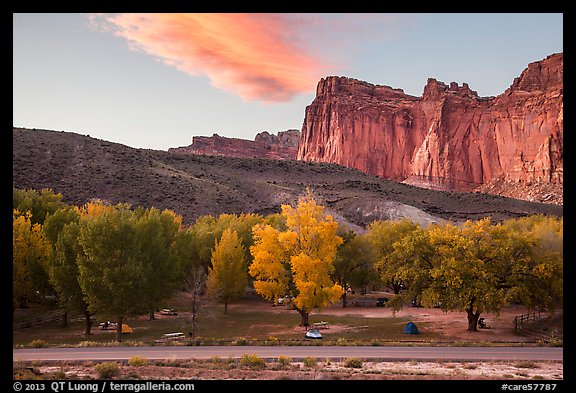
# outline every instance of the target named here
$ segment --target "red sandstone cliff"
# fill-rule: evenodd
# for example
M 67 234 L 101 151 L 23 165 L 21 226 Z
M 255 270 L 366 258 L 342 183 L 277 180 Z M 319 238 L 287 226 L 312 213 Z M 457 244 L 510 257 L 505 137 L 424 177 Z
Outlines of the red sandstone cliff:
M 266 131 L 257 134 L 254 141 L 244 139 L 223 137 L 215 133 L 212 137 L 204 136 L 194 136 L 191 145 L 182 147 L 167 149 L 171 152 L 193 154 L 200 154 L 248 158 L 264 158 L 282 160 L 294 160 L 296 157 L 298 144 L 300 136 L 300 131 L 296 130 L 279 131 L 277 135 L 271 134 Z
M 563 170 L 563 53 L 530 64 L 505 92 L 496 97 L 481 97 L 465 83 L 461 86 L 453 82 L 448 85 L 429 78 L 421 97 L 407 95 L 401 90 L 343 77 L 329 77 L 319 81 L 316 97 L 306 110 L 297 156 L 299 160 L 330 162 L 358 169 L 367 173 L 419 186 L 444 190 L 479 191 L 500 194 L 516 198 L 562 204 Z

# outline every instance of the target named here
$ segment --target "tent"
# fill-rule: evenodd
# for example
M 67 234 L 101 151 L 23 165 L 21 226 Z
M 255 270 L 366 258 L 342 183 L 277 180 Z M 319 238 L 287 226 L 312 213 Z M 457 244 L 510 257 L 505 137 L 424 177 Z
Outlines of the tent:
M 133 329 L 128 325 L 126 324 L 122 324 L 122 334 L 128 334 L 133 333 Z
M 417 327 L 413 322 L 409 322 L 404 326 L 403 331 L 404 334 L 419 334 L 419 331 Z

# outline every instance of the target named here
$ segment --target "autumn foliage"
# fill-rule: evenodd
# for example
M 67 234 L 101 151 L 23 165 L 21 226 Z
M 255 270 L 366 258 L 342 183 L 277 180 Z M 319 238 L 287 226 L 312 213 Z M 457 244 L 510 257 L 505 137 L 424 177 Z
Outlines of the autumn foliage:
M 423 227 L 408 220 L 372 222 L 361 235 L 339 226 L 310 192 L 299 198 L 295 205 L 283 205 L 280 213 L 264 217 L 251 213 L 201 217 L 192 226 L 184 227 L 180 216 L 172 211 L 118 204 L 95 200 L 78 207 L 62 203 L 62 195 L 48 190 L 13 190 L 13 309 L 52 299 L 65 312 L 80 312 L 86 317 L 85 334 L 90 334 L 93 314 L 111 316 L 121 322 L 126 316 L 149 313 L 151 319 L 160 304 L 185 287 L 196 299 L 204 290 L 227 310 L 229 304 L 241 298 L 248 286 L 263 298 L 276 303 L 281 297 L 287 306 L 301 315 L 300 325 L 308 326 L 310 313 L 338 302 L 346 305 L 345 289 L 364 290 L 367 286 L 392 288 L 396 295 L 387 303 L 395 312 L 413 302 L 429 307 L 439 307 L 446 312 L 466 313 L 469 331 L 476 331 L 479 316 L 487 312 L 499 312 L 503 306 L 512 303 L 551 310 L 563 303 L 563 219 L 545 216 L 529 216 L 497 223 L 488 218 L 460 223 L 448 222 Z M 193 335 L 200 303 L 194 300 L 191 330 Z
M 255 243 L 251 250 L 254 260 L 250 267 L 250 274 L 255 278 L 254 289 L 266 299 L 275 300 L 286 295 L 293 297 L 290 306 L 301 314 L 301 325 L 308 325 L 308 316 L 313 309 L 321 309 L 331 303 L 337 302 L 343 293 L 343 288 L 332 279 L 331 274 L 334 270 L 334 263 L 338 246 L 344 241 L 337 234 L 338 225 L 331 216 L 324 213 L 324 208 L 317 203 L 309 193 L 300 199 L 295 207 L 288 205 L 282 205 L 282 214 L 286 219 L 286 230 L 279 230 L 269 225 L 259 225 L 254 228 Z

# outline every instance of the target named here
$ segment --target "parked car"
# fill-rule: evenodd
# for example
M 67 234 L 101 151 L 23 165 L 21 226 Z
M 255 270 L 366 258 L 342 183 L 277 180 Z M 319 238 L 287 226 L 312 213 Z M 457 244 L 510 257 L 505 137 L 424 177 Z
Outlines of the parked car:
M 415 298 L 412 301 L 412 307 L 422 307 L 422 306 L 419 301 Z
M 283 297 L 278 299 L 277 304 L 280 305 L 285 305 L 289 303 L 293 298 L 294 300 L 294 296 L 291 296 L 287 295 Z
M 377 299 L 373 298 L 357 298 L 352 301 L 352 304 L 356 307 L 369 307 L 376 306 L 377 304 Z
M 384 305 L 388 302 L 388 298 L 384 297 L 380 298 L 378 298 L 376 304 L 378 306 L 386 306 Z
M 305 338 L 316 339 L 322 339 L 322 336 L 319 330 L 317 329 L 311 329 L 307 331 L 305 335 Z
M 175 309 L 170 309 L 167 308 L 160 310 L 160 314 L 163 315 L 177 315 L 177 310 Z
M 113 322 L 107 321 L 105 322 L 99 323 L 99 329 L 104 330 L 116 330 L 117 326 L 117 324 Z

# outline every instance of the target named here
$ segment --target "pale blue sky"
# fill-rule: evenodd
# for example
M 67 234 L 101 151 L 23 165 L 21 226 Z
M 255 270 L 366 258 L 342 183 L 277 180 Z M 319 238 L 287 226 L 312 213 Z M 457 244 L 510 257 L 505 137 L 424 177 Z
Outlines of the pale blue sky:
M 291 128 L 301 129 L 305 108 L 313 101 L 317 80 L 328 75 L 340 75 L 403 89 L 408 94 L 420 96 L 429 77 L 445 82 L 467 83 L 482 96 L 498 95 L 503 92 L 529 63 L 563 51 L 563 15 L 542 13 L 470 14 L 316 14 L 290 15 L 291 30 L 285 34 L 303 52 L 324 64 L 323 74 L 313 74 L 314 81 L 305 85 L 304 90 L 281 102 L 265 102 L 258 99 L 247 100 L 215 83 L 219 75 L 208 76 L 202 71 L 195 75 L 172 66 L 143 50 L 137 50 L 124 38 L 92 25 L 90 16 L 81 14 L 13 14 L 13 126 L 70 131 L 134 147 L 161 150 L 190 144 L 192 136 L 218 134 L 223 136 L 253 139 L 256 133 L 266 130 L 273 133 Z

